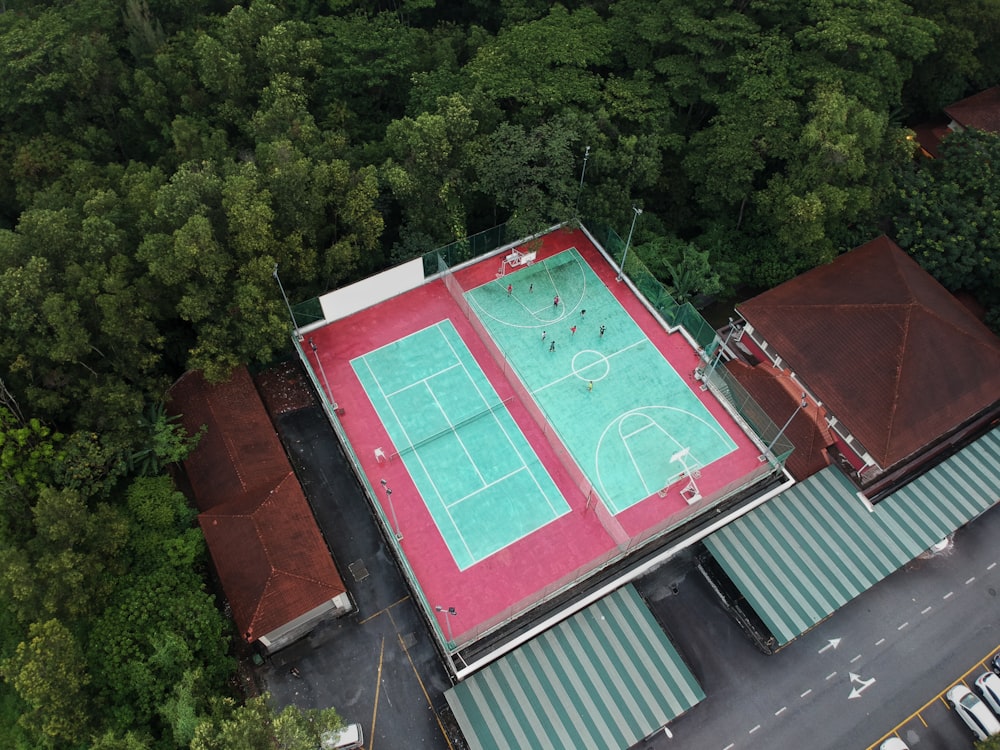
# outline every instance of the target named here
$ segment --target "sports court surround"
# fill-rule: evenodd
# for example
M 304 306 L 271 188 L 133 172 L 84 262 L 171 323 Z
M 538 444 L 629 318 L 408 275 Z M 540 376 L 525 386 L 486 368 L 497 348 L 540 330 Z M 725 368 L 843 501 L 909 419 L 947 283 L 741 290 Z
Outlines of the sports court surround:
M 310 364 L 324 375 L 338 408 L 337 417 L 375 500 L 382 505 L 384 518 L 398 524 L 402 537 L 397 546 L 417 584 L 426 609 L 434 618 L 434 607 L 453 608 L 457 614 L 436 622 L 443 637 L 447 625 L 456 644 L 467 644 L 624 553 L 633 545 L 608 531 L 606 510 L 603 520 L 581 490 L 574 468 L 559 451 L 560 443 L 540 427 L 497 362 L 441 279 L 436 279 L 309 332 L 322 366 L 316 368 L 316 354 L 304 347 Z M 351 364 L 353 360 L 444 320 L 450 321 L 567 502 L 571 510 L 462 571 L 456 563 L 403 461 L 392 457 L 395 446 Z M 705 499 L 761 470 L 760 450 L 710 392 L 701 390 L 693 375 L 700 362 L 697 352 L 680 332 L 669 333 L 624 281 L 616 281 L 616 269 L 581 230 L 558 229 L 543 236 L 537 246 L 537 262 L 574 247 L 605 286 L 736 445 L 736 450 L 702 469 L 697 485 Z M 643 540 L 683 522 L 707 507 L 707 501 L 690 505 L 680 493 L 679 483 L 663 493 L 656 492 L 612 517 L 630 540 Z M 495 281 L 501 258 L 496 254 L 454 273 L 464 291 Z M 507 283 L 517 283 L 517 270 L 507 275 Z M 392 491 L 391 498 L 382 491 L 382 479 Z M 581 406 L 589 394 L 581 389 Z M 387 459 L 375 456 L 379 448 Z

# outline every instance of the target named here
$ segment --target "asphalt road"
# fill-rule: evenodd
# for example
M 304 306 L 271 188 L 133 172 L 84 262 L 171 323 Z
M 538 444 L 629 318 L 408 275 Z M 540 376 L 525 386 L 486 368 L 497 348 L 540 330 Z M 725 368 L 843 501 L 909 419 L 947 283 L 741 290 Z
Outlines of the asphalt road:
M 358 611 L 318 628 L 308 637 L 278 652 L 256 671 L 260 683 L 271 692 L 277 705 L 295 704 L 302 708 L 335 708 L 345 721 L 361 723 L 365 733 L 367 750 L 419 748 L 430 750 L 461 750 L 465 745 L 451 718 L 443 695 L 452 686 L 437 651 L 377 528 L 359 486 L 329 424 L 318 408 L 306 408 L 277 418 L 279 432 Z
M 954 750 L 972 747 L 970 733 L 938 697 L 969 671 L 969 684 L 982 671 L 981 660 L 1000 645 L 1000 515 L 994 509 L 959 532 L 950 551 L 909 564 L 771 657 L 757 652 L 721 608 L 699 573 L 680 567 L 644 581 L 641 588 L 704 687 L 708 698 L 672 725 L 672 738 L 660 735 L 645 744 L 650 748 L 700 750 L 799 748 L 839 750 L 868 747 L 896 727 L 914 750 Z M 927 704 L 919 718 L 906 719 Z M 669 587 L 670 581 L 678 585 L 676 596 Z

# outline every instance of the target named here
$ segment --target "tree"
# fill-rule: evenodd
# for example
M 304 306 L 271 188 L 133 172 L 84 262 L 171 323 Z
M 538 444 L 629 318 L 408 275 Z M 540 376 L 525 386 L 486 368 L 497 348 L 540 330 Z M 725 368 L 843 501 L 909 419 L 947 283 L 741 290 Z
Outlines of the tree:
M 973 294 L 996 315 L 1000 304 L 1000 162 L 1000 136 L 975 130 L 949 134 L 942 144 L 939 159 L 918 162 L 902 170 L 901 182 L 895 215 L 895 239 L 930 273 L 952 292 L 966 291 Z
M 710 295 L 720 292 L 722 288 L 719 275 L 711 266 L 709 250 L 701 251 L 694 244 L 674 238 L 657 237 L 649 242 L 635 245 L 634 251 L 644 262 L 649 269 L 669 290 L 676 301 L 682 304 L 689 301 L 697 294 Z
M 319 747 L 323 733 L 335 730 L 344 725 L 334 709 L 314 709 L 302 710 L 293 704 L 276 713 L 269 700 L 270 696 L 266 695 L 248 699 L 242 707 L 231 701 L 222 701 L 217 704 L 215 714 L 196 728 L 190 750 L 315 750 Z
M 89 736 L 90 723 L 89 700 L 86 688 L 90 680 L 80 645 L 69 629 L 55 618 L 32 624 L 28 631 L 28 639 L 18 645 L 15 654 L 0 666 L 4 676 L 31 709 L 18 721 L 36 736 L 45 747 L 55 747 L 61 744 L 74 746 Z
M 385 138 L 391 154 L 381 169 L 383 178 L 403 207 L 406 226 L 409 231 L 425 233 L 441 244 L 466 236 L 466 203 L 471 185 L 471 154 L 478 123 L 473 117 L 471 107 L 460 94 L 438 98 L 436 113 L 423 113 L 414 118 L 404 118 L 390 123 Z

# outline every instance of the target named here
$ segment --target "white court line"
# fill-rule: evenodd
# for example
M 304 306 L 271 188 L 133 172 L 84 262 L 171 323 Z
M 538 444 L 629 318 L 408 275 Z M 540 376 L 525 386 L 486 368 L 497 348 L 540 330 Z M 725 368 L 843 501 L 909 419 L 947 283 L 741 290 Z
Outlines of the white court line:
M 486 490 L 499 485 L 516 475 L 527 470 L 530 474 L 530 469 L 525 466 L 514 470 L 492 482 L 484 483 L 481 488 L 465 496 L 454 501 L 447 506 L 449 509 L 455 507 L 470 499 L 476 498 L 481 493 Z
M 481 484 L 485 484 L 486 481 L 458 433 L 456 426 L 447 415 L 444 409 L 433 390 L 429 385 L 428 391 L 432 399 L 444 416 L 449 428 L 455 437 L 480 480 Z
M 444 373 L 462 366 L 461 361 L 446 367 L 425 377 L 415 381 L 392 392 L 381 391 L 386 398 L 391 398 L 407 391 L 419 385 L 426 385 L 431 380 Z
M 531 391 L 532 395 L 539 393 L 551 387 L 559 384 L 571 378 L 581 379 L 575 372 L 571 371 L 569 373 Z M 643 339 L 603 356 L 605 360 L 609 360 L 617 356 L 646 343 L 648 343 L 648 339 Z
M 411 450 L 437 498 L 438 505 L 443 508 L 454 530 L 470 558 L 476 559 L 447 508 L 442 495 L 417 450 Z M 365 365 L 372 377 L 389 410 L 408 444 L 412 446 L 413 442 L 391 402 L 386 396 L 378 378 L 375 374 L 366 358 L 362 358 Z M 424 498 L 425 506 L 429 498 Z M 396 529 L 397 534 L 400 529 Z
M 550 510 L 551 520 L 565 514 L 565 510 L 561 513 L 557 512 L 557 508 L 553 505 L 553 500 L 541 485 L 535 473 L 531 471 L 528 463 L 504 425 L 499 420 L 496 413 L 490 410 L 494 420 L 523 467 L 528 468 L 531 476 L 539 493 L 544 499 Z M 487 404 L 486 399 L 479 387 L 466 368 L 466 372 L 473 387 L 479 395 L 486 406 Z M 461 364 L 461 359 L 451 342 L 445 337 L 446 342 L 456 358 Z M 526 444 L 531 448 L 526 436 L 522 433 L 521 437 Z M 541 466 L 544 472 L 544 465 Z M 466 366 L 462 363 L 463 368 Z

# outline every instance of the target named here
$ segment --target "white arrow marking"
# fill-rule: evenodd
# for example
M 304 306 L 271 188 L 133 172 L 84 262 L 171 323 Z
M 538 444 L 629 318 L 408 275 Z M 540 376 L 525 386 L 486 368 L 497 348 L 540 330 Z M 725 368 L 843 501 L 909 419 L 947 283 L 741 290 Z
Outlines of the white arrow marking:
M 836 649 L 839 645 L 842 639 L 840 638 L 837 638 L 829 640 L 827 645 L 819 649 L 818 653 L 821 654 L 831 649 Z
M 863 692 L 869 687 L 877 681 L 874 677 L 864 681 L 860 676 L 854 673 L 849 673 L 851 682 L 853 683 L 857 682 L 861 687 L 854 687 L 849 695 L 849 699 L 854 699 L 860 697 Z

